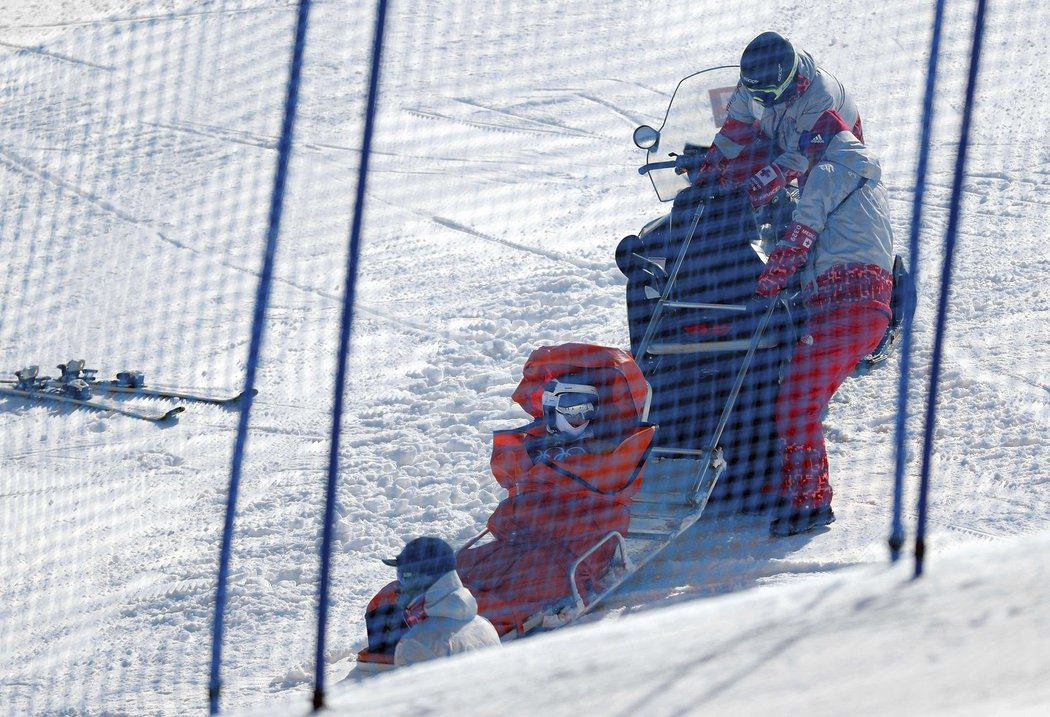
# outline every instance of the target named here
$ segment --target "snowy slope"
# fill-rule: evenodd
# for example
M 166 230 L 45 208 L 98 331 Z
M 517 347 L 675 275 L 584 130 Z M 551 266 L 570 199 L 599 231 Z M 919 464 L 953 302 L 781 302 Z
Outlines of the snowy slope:
M 676 80 L 702 66 L 735 60 L 746 41 L 762 29 L 778 29 L 809 49 L 853 89 L 864 114 L 865 133 L 882 156 L 902 246 L 907 239 L 931 10 L 928 3 L 895 0 L 859 10 L 855 3 L 780 0 L 729 10 L 722 3 L 666 2 L 648 15 L 629 3 L 440 3 L 428 12 L 395 2 L 389 20 L 380 117 L 369 183 L 341 467 L 328 674 L 333 681 L 347 673 L 364 636 L 363 606 L 391 574 L 378 560 L 422 532 L 462 543 L 476 531 L 503 495 L 487 467 L 491 432 L 525 417 L 509 398 L 528 352 L 540 345 L 571 340 L 625 346 L 623 279 L 611 261 L 616 242 L 664 210 L 635 169 L 643 158 L 628 140 L 637 123 L 658 124 Z M 6 370 L 82 357 L 107 373 L 137 367 L 152 381 L 196 389 L 237 388 L 243 380 L 295 9 L 288 0 L 73 0 L 63 3 L 2 0 L 0 4 L 0 178 L 2 182 L 0 364 Z M 6 399 L 0 401 L 0 701 L 10 713 L 194 714 L 204 711 L 216 566 L 237 413 L 193 405 L 173 428 Z M 332 380 L 371 31 L 368 3 L 314 2 L 295 153 L 240 498 L 224 658 L 224 706 L 254 707 L 309 694 L 321 501 L 328 460 Z M 991 11 L 965 201 L 934 461 L 932 550 L 1050 531 L 1046 469 L 1050 407 L 1045 239 L 1048 130 L 1030 101 L 1048 84 L 1046 10 L 1038 0 L 1022 0 Z M 839 521 L 830 532 L 804 539 L 770 542 L 759 522 L 706 520 L 633 582 L 593 626 L 506 649 L 507 671 L 552 662 L 577 649 L 584 664 L 653 629 L 694 640 L 681 623 L 741 625 L 724 642 L 772 656 L 797 633 L 748 615 L 819 598 L 822 585 L 908 613 L 921 610 L 899 569 L 884 575 L 897 374 L 893 365 L 841 388 L 826 423 Z M 913 415 L 923 407 L 972 8 L 951 3 L 922 243 Z M 987 610 L 1030 569 L 999 585 L 996 545 L 973 569 Z M 871 639 L 889 629 L 890 615 L 859 637 L 846 619 L 824 625 L 827 642 Z M 434 667 L 435 682 L 421 681 L 416 706 L 441 683 L 484 685 Z M 642 701 L 658 682 L 643 672 L 617 678 Z M 921 593 L 933 602 L 954 583 L 936 583 L 937 557 Z M 744 663 L 711 658 L 708 675 L 736 675 Z M 564 689 L 595 695 L 581 668 Z M 1038 623 L 1047 610 L 1016 597 L 1014 605 Z M 979 655 L 986 646 L 960 638 L 961 650 Z M 408 676 L 382 680 L 401 694 Z M 660 653 L 635 650 L 658 669 Z M 919 471 L 913 441 L 908 479 Z M 692 600 L 739 590 L 739 597 Z
M 1050 686 L 1044 678 L 1050 659 L 1044 640 L 1050 621 L 1047 561 L 1032 558 L 1050 548 L 1046 533 L 988 545 L 957 546 L 939 556 L 933 573 L 916 582 L 911 580 L 910 566 L 853 568 L 784 585 L 682 604 L 620 621 L 568 630 L 493 651 L 453 658 L 363 682 L 338 685 L 329 702 L 332 715 L 580 715 L 783 715 L 1041 715 L 1050 704 Z M 290 715 L 308 714 L 301 699 L 255 714 Z

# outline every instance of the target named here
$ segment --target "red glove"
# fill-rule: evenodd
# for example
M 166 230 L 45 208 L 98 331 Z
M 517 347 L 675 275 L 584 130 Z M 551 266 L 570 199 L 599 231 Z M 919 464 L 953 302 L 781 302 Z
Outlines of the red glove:
M 755 293 L 759 297 L 770 298 L 782 291 L 796 271 L 805 264 L 808 253 L 817 238 L 817 232 L 808 226 L 792 221 L 781 240 L 771 253 L 763 271 L 757 282 Z
M 777 164 L 773 163 L 764 167 L 752 176 L 745 184 L 745 188 L 751 200 L 753 208 L 757 209 L 769 203 L 784 186 L 798 175 L 790 169 L 786 171 Z

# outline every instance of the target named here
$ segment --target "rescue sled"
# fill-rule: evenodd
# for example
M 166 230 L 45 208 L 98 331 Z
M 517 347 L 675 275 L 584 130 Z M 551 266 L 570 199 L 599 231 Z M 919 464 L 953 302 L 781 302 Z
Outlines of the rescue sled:
M 656 428 L 646 421 L 651 393 L 635 361 L 622 349 L 571 343 L 538 348 L 530 355 L 513 398 L 535 420 L 516 429 L 494 433 L 491 472 L 508 494 L 488 519 L 485 530 L 459 550 L 456 563 L 462 580 L 478 600 L 479 612 L 491 621 L 504 639 L 532 632 L 543 616 L 568 606 L 575 614 L 593 602 L 606 584 L 611 564 L 628 560 L 624 542 L 632 522 L 632 503 L 647 481 L 647 465 Z M 578 438 L 561 432 L 555 422 L 559 411 L 578 407 L 592 412 Z M 564 398 L 576 396 L 565 406 Z
M 463 581 L 478 600 L 479 612 L 492 622 L 504 641 L 563 626 L 585 615 L 700 518 L 726 465 L 719 443 L 774 310 L 770 306 L 746 341 L 740 369 L 730 382 L 726 399 L 704 444 L 697 448 L 654 445 L 662 430 L 648 421 L 653 394 L 634 358 L 620 349 L 575 343 L 542 347 L 531 354 L 513 398 L 535 419 L 527 425 L 494 434 L 491 468 L 495 479 L 509 491 L 487 522 L 486 529 L 465 545 L 457 554 L 457 567 Z M 597 409 L 588 439 L 564 443 L 552 437 L 553 392 L 562 384 L 595 388 Z
M 622 567 L 630 565 L 626 541 L 632 521 L 632 501 L 643 487 L 656 427 L 646 422 L 651 391 L 634 359 L 623 349 L 576 343 L 539 347 L 530 356 L 512 398 L 534 419 L 518 428 L 494 432 L 490 465 L 494 477 L 508 492 L 487 521 L 484 529 L 458 551 L 456 560 L 459 577 L 478 601 L 478 612 L 489 620 L 505 641 L 583 613 L 611 585 L 610 576 L 626 574 Z M 373 673 L 392 666 L 397 641 L 408 630 L 399 605 L 399 584 L 395 581 L 383 588 L 368 605 L 365 616 L 369 640 L 368 648 L 358 653 L 358 668 Z
M 746 341 L 743 359 L 710 434 L 700 448 L 648 444 L 637 468 L 631 468 L 631 460 L 605 465 L 594 464 L 585 466 L 589 473 L 604 469 L 603 479 L 611 483 L 611 489 L 602 492 L 609 497 L 619 497 L 618 503 L 629 509 L 629 517 L 589 525 L 569 550 L 538 567 L 537 575 L 547 589 L 540 600 L 518 603 L 513 624 L 503 619 L 503 613 L 487 605 L 477 591 L 482 614 L 493 620 L 504 641 L 536 632 L 561 627 L 581 618 L 624 584 L 630 577 L 700 519 L 727 464 L 719 444 L 763 335 L 775 311 L 772 304 L 761 316 L 750 338 Z M 661 430 L 646 422 L 653 392 L 643 379 L 646 397 L 637 414 L 638 437 L 658 438 Z M 558 492 L 548 494 L 542 521 L 559 520 Z M 579 345 L 569 345 L 554 350 L 571 354 Z M 555 466 L 562 475 L 569 477 L 565 466 Z M 496 473 L 498 447 L 494 449 L 493 466 Z M 636 363 L 628 358 L 628 365 L 640 373 Z M 527 581 L 536 579 L 520 573 L 518 578 Z M 525 608 L 538 608 L 526 617 Z M 469 542 L 461 556 L 473 549 Z M 544 544 L 543 553 L 551 550 L 550 544 Z M 463 579 L 474 590 L 469 578 Z M 526 384 L 527 376 L 515 398 Z
M 774 312 L 770 308 L 747 343 L 743 370 L 737 373 L 710 439 L 702 448 L 656 447 L 657 427 L 647 421 L 653 393 L 636 361 L 623 349 L 575 343 L 541 347 L 532 353 L 523 370 L 523 376 L 512 397 L 533 419 L 530 423 L 494 434 L 490 465 L 495 478 L 509 493 L 489 518 L 484 529 L 457 552 L 457 571 L 478 602 L 479 613 L 491 621 L 504 641 L 566 625 L 589 612 L 700 517 L 726 465 L 719 442 L 764 329 Z M 391 668 L 397 640 L 407 629 L 398 605 L 397 581 L 385 586 L 370 602 L 366 611 L 369 647 L 358 653 L 357 669 L 369 674 Z M 568 442 L 551 430 L 559 407 L 589 418 L 585 433 Z M 560 405 L 561 388 L 569 395 L 593 397 L 593 401 Z

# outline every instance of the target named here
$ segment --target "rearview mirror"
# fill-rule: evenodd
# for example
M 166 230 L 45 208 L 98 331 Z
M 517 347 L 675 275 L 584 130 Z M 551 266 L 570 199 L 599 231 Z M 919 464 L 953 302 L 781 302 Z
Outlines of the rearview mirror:
M 642 149 L 650 150 L 656 147 L 659 141 L 660 135 L 658 131 L 650 126 L 646 125 L 637 127 L 633 134 L 633 140 L 636 146 Z

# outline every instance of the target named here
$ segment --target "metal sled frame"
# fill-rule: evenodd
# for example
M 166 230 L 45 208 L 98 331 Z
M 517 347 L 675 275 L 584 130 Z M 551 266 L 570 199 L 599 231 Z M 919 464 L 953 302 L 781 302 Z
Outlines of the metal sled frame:
M 651 449 L 641 489 L 632 499 L 630 528 L 626 537 L 615 530 L 605 535 L 574 561 L 567 574 L 569 589 L 564 597 L 526 619 L 517 630 L 502 636 L 505 642 L 540 631 L 552 630 L 575 622 L 599 605 L 699 520 L 726 465 L 719 444 L 757 350 L 773 345 L 761 340 L 779 302 L 779 298 L 770 302 L 749 340 L 721 341 L 694 343 L 653 344 L 665 308 L 706 310 L 747 311 L 746 306 L 673 302 L 669 298 L 706 204 L 700 203 L 690 221 L 690 226 L 640 345 L 637 358 L 652 355 L 746 351 L 724 404 L 717 424 L 703 449 L 656 447 Z M 608 569 L 600 578 L 598 589 L 585 595 L 576 586 L 576 571 L 584 560 L 610 541 L 616 541 L 617 551 Z M 463 549 L 471 547 L 488 533 L 487 529 L 466 543 Z
M 519 634 L 509 632 L 504 641 L 539 630 L 551 630 L 574 622 L 590 612 L 699 520 L 718 481 L 727 466 L 718 445 L 764 332 L 776 307 L 774 301 L 764 313 L 751 339 L 715 429 L 705 449 L 653 448 L 641 490 L 633 497 L 630 532 L 624 536 L 617 532 L 609 533 L 575 561 L 568 575 L 572 595 L 525 620 Z M 588 556 L 610 540 L 617 541 L 619 561 L 615 560 L 603 577 L 597 591 L 584 597 L 576 588 L 576 569 Z

